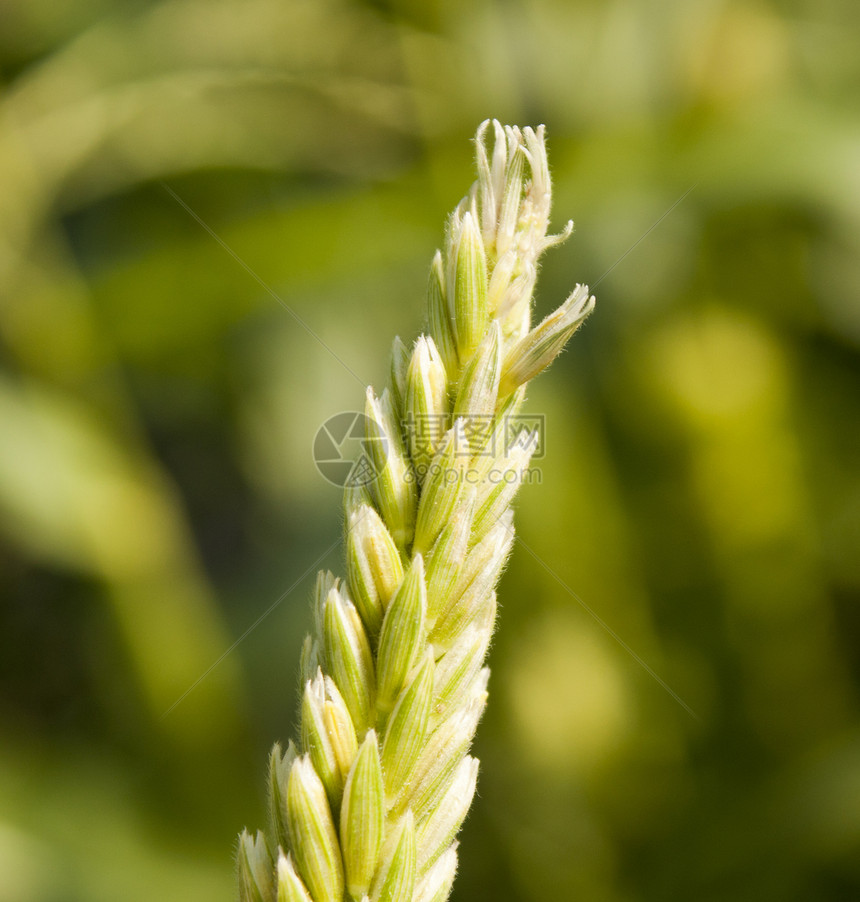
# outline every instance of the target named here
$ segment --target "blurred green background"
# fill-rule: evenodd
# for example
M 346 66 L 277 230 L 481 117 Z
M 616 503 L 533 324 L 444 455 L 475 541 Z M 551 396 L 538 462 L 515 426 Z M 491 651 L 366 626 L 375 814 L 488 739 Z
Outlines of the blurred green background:
M 401 0 L 3 0 L 0 32 L 0 902 L 225 902 L 233 897 L 232 849 L 238 829 L 263 825 L 266 751 L 292 734 L 297 662 L 315 563 L 341 571 L 339 492 L 316 475 L 309 449 L 325 418 L 361 403 L 361 387 L 166 190 L 167 185 L 361 377 L 380 387 L 391 337 L 418 334 L 427 269 L 447 214 L 473 180 L 470 139 L 482 118 L 548 126 L 557 224 L 576 219 L 575 237 L 546 258 L 536 307 L 543 315 L 580 280 L 594 284 L 691 185 L 691 193 L 598 285 L 598 309 L 566 355 L 533 388 L 529 409 L 548 416 L 543 483 L 525 488 L 518 509 L 520 545 L 503 580 L 489 708 L 476 745 L 483 764 L 478 797 L 464 832 L 454 900 L 847 900 L 860 898 L 860 76 L 858 10 L 854 0 L 479 1 Z M 691 716 L 642 661 L 697 715 Z

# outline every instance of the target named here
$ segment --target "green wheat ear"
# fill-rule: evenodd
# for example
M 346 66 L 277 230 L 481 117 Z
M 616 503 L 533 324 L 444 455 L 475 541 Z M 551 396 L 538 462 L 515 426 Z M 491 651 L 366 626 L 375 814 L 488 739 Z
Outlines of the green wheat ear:
M 445 902 L 457 867 L 456 837 L 476 788 L 478 761 L 467 754 L 487 697 L 488 670 L 483 664 L 496 618 L 495 586 L 514 540 L 511 504 L 534 449 L 534 435 L 510 444 L 505 421 L 521 408 L 526 384 L 551 363 L 593 308 L 594 299 L 583 285 L 537 327 L 531 328 L 531 302 L 540 254 L 571 234 L 572 222 L 558 236 L 547 236 L 551 191 L 543 127 L 521 129 L 484 121 L 475 138 L 478 180 L 448 219 L 444 247 L 432 261 L 428 294 L 428 334 L 418 338 L 411 353 L 395 338 L 389 387 L 378 396 L 368 388 L 365 412 L 376 428 L 367 438 L 378 477 L 366 488 L 352 486 L 345 491 L 347 581 L 320 572 L 314 598 L 315 635 L 306 638 L 302 656 L 303 692 L 298 746 L 274 747 L 270 763 L 270 834 L 242 832 L 238 848 L 239 897 L 244 902 Z

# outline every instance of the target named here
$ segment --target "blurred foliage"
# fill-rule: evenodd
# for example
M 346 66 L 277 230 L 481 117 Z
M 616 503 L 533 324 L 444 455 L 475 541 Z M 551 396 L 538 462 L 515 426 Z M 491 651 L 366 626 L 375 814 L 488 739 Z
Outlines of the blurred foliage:
M 547 414 L 547 455 L 518 507 L 521 541 L 504 581 L 489 712 L 479 734 L 480 794 L 466 827 L 455 900 L 846 900 L 860 897 L 860 265 L 860 22 L 851 0 L 577 0 L 163 0 L 6 0 L 0 9 L 0 723 L 0 902 L 231 899 L 231 849 L 237 829 L 262 823 L 265 755 L 271 741 L 291 735 L 297 660 L 314 564 L 340 569 L 338 492 L 313 471 L 312 436 L 326 417 L 359 404 L 361 381 L 383 382 L 390 336 L 417 334 L 427 268 L 448 212 L 471 180 L 469 138 L 482 118 L 548 126 L 559 220 L 576 217 L 577 235 L 546 260 L 537 307 L 546 311 L 577 281 L 597 282 L 598 310 L 569 353 L 534 389 L 530 409 Z M 225 243 L 224 247 L 170 195 L 171 190 Z M 692 185 L 694 189 L 649 233 L 650 226 Z

